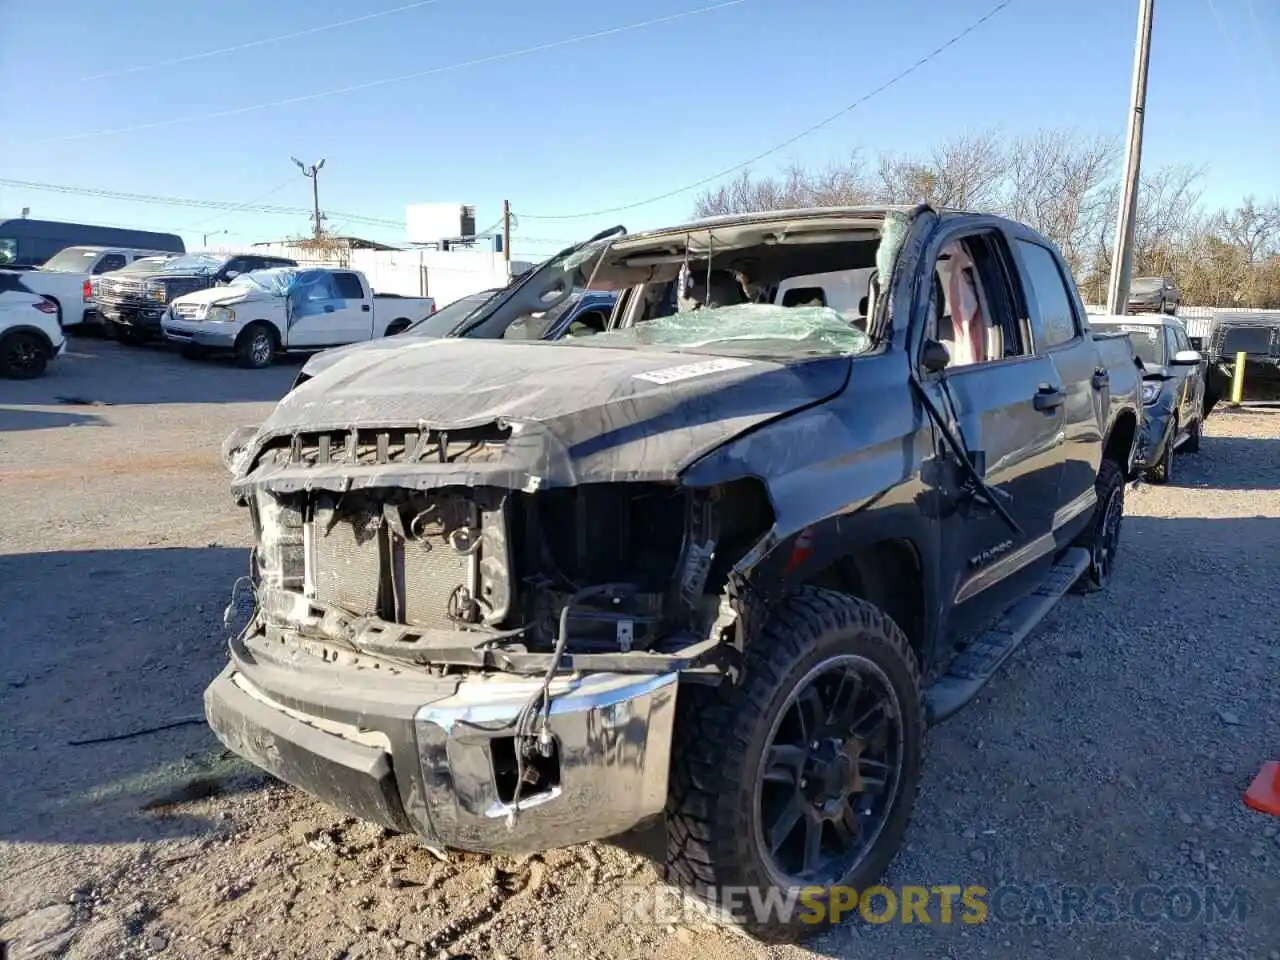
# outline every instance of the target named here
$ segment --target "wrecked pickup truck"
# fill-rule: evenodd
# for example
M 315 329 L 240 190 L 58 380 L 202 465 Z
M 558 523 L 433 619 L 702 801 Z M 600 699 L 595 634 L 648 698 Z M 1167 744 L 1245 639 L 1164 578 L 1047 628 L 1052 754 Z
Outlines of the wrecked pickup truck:
M 466 336 L 351 353 L 289 392 L 262 426 L 233 433 L 222 452 L 255 528 L 253 620 L 230 643 L 230 663 L 205 693 L 207 720 L 224 744 L 261 767 L 345 811 L 446 848 L 516 854 L 602 838 L 653 855 L 667 879 L 710 904 L 726 886 L 775 890 L 863 888 L 881 875 L 901 842 L 920 776 L 925 728 L 962 708 L 1067 590 L 1105 587 L 1116 563 L 1126 479 L 1133 479 L 1140 382 L 1130 339 L 1094 337 L 1069 272 L 1052 244 L 1004 218 L 920 208 L 818 209 L 725 217 L 637 235 L 612 230 L 553 258 L 474 313 Z M 584 287 L 620 291 L 605 332 L 555 343 L 486 339 Z M 765 939 L 802 938 L 818 928 L 794 915 L 763 916 L 722 904 L 720 916 Z M 821 289 L 786 307 L 774 295 L 789 278 L 839 275 L 862 294 L 835 310 Z

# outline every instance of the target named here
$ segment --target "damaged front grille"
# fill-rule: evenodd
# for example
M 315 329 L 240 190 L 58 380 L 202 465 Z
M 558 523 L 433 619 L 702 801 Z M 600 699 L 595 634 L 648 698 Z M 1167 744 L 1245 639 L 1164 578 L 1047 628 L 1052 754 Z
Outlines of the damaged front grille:
M 549 652 L 565 634 L 569 654 L 657 651 L 672 637 L 704 636 L 719 614 L 721 593 L 731 562 L 768 529 L 770 510 L 759 485 L 751 481 L 703 492 L 647 483 L 602 484 L 528 492 L 492 487 L 415 489 L 380 487 L 359 490 L 276 493 L 260 487 L 249 500 L 257 530 L 257 573 L 267 625 L 302 630 L 366 650 L 428 664 L 475 664 L 477 656 Z M 374 434 L 371 445 L 388 458 L 393 450 L 420 449 L 423 440 Z M 322 447 L 318 436 L 292 448 L 305 457 Z M 366 437 L 341 434 L 357 455 Z M 448 454 L 452 440 L 440 435 L 427 437 Z
M 449 431 L 404 429 L 332 431 L 300 434 L 285 438 L 264 448 L 261 459 L 301 467 L 378 465 L 411 462 L 433 461 L 443 463 L 478 462 L 497 458 L 511 435 L 510 427 L 489 426 Z
M 259 570 L 267 585 L 300 591 L 303 595 L 355 614 L 428 629 L 493 624 L 507 615 L 510 603 L 506 494 L 496 491 L 417 493 L 393 490 L 385 496 L 317 494 L 303 506 L 289 505 L 266 493 L 255 499 L 259 530 Z

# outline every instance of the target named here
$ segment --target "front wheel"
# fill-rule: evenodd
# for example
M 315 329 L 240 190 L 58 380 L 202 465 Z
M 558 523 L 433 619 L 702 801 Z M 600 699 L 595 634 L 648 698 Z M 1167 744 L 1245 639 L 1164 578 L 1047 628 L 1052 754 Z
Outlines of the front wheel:
M 1157 484 L 1167 484 L 1173 481 L 1176 453 L 1176 445 L 1179 427 L 1176 417 L 1171 422 L 1160 460 L 1153 466 L 1146 471 L 1146 478 L 1151 482 Z
M 668 851 L 661 869 L 664 879 L 712 907 L 712 914 L 766 941 L 800 941 L 849 915 L 854 893 L 879 880 L 901 843 L 914 802 L 921 768 L 925 725 L 916 657 L 900 627 L 874 605 L 832 591 L 807 586 L 771 613 L 763 630 L 748 642 L 744 677 L 738 685 L 681 690 L 667 814 Z M 732 901 L 716 895 L 732 888 L 745 888 L 752 894 Z M 803 902 L 795 902 L 799 888 L 810 888 Z
M 131 345 L 140 345 L 146 343 L 150 338 L 148 334 L 131 326 L 118 324 L 114 327 L 115 339 L 122 344 Z
M 265 323 L 252 323 L 242 332 L 237 340 L 235 349 L 237 360 L 241 366 L 254 369 L 265 368 L 273 362 L 276 346 L 274 333 Z
M 1200 449 L 1203 424 L 1201 418 L 1197 417 L 1189 429 L 1187 439 L 1184 444 L 1184 448 L 1183 452 L 1190 453 L 1197 453 Z

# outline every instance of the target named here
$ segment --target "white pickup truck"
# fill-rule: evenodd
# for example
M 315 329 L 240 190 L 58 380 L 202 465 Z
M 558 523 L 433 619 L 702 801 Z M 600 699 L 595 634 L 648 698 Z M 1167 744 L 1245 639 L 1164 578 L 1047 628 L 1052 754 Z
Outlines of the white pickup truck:
M 120 269 L 140 259 L 162 256 L 175 256 L 160 251 L 97 246 L 74 246 L 64 248 L 35 270 L 22 270 L 21 275 L 24 286 L 32 292 L 45 297 L 57 306 L 59 324 L 64 328 L 70 328 L 93 322 L 93 301 L 92 278 Z
M 434 312 L 434 299 L 373 293 L 364 275 L 356 270 L 288 267 L 255 271 L 236 277 L 230 284 L 194 292 L 174 299 L 161 323 L 166 340 L 179 344 L 185 356 L 196 357 L 219 351 L 232 351 L 242 366 L 257 368 L 269 366 L 277 353 L 318 350 L 370 340 L 397 333 Z

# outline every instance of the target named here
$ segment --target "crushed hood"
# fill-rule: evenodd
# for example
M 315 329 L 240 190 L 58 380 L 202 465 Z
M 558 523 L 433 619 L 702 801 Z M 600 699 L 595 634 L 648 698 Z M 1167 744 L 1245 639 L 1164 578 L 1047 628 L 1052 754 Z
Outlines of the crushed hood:
M 215 286 L 189 293 L 174 299 L 183 303 L 208 305 L 241 303 L 274 299 L 271 295 L 265 292 L 248 290 L 244 288 L 233 288 L 226 286 Z
M 844 387 L 851 363 L 845 355 L 786 362 L 652 350 L 609 349 L 536 342 L 513 342 L 447 339 L 385 342 L 374 349 L 345 352 L 327 369 L 286 396 L 248 444 L 231 459 L 239 481 L 283 491 L 314 488 L 344 490 L 367 486 L 497 486 L 520 489 L 609 481 L 673 479 L 696 459 L 753 427 L 832 396 Z M 435 456 L 368 466 L 279 464 L 257 456 L 265 447 L 296 435 L 387 429 L 454 430 L 510 425 L 512 433 L 499 454 L 479 462 L 440 463 Z

